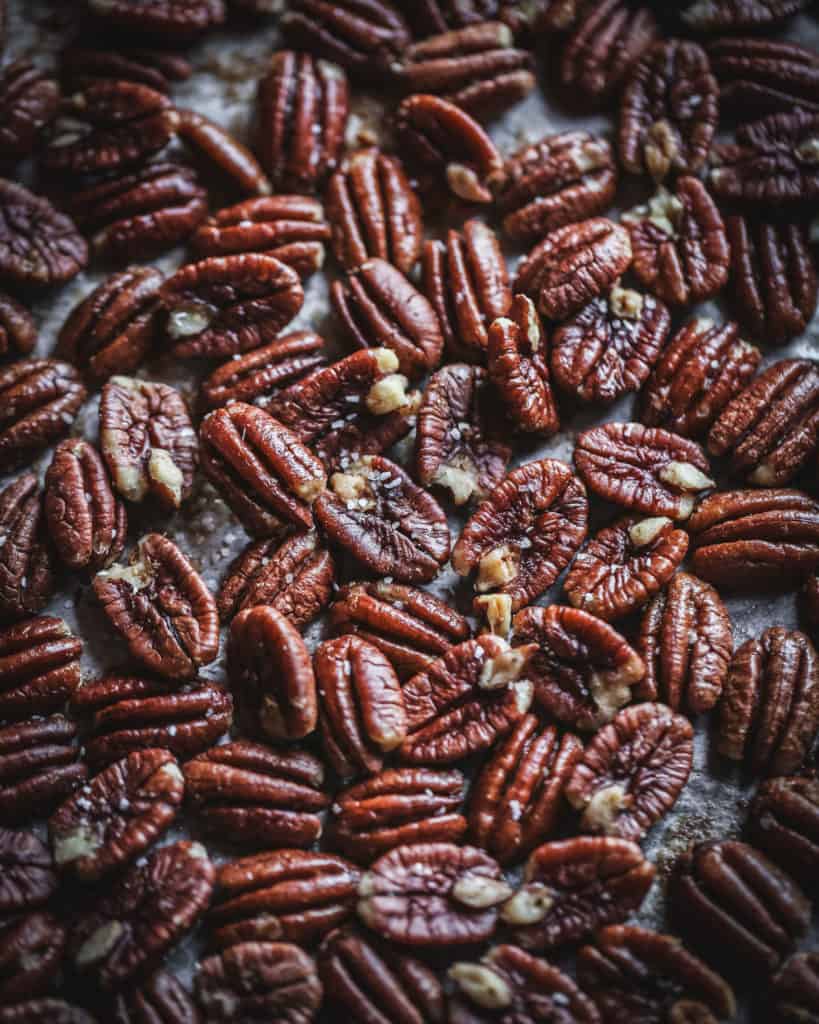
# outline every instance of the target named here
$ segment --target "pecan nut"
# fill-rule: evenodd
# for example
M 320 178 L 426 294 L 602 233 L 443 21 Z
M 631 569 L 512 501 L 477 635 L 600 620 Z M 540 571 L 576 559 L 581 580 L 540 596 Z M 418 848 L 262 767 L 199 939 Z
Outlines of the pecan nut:
M 819 844 L 817 840 L 817 823 L 819 819 L 819 787 L 815 774 L 775 778 L 765 781 L 759 787 L 750 806 L 746 828 L 752 843 L 798 882 L 809 893 L 814 893 L 816 888 L 816 869 L 819 864 Z
M 66 938 L 66 930 L 52 914 L 35 912 L 0 926 L 0 1003 L 14 1003 L 20 1000 L 40 996 L 52 987 L 54 974 L 60 969 Z
M 11 296 L 0 291 L 0 356 L 13 355 L 28 355 L 35 346 L 37 339 L 37 327 L 33 317 L 28 309 Z
M 708 52 L 713 71 L 719 82 L 720 91 L 719 96 L 720 108 L 726 113 L 742 116 L 748 110 L 763 114 L 791 111 L 796 106 L 819 113 L 819 80 L 816 73 L 819 63 L 815 52 L 792 42 L 782 42 L 763 38 L 743 37 L 718 39 L 709 45 Z
M 5 920 L 9 915 L 21 913 L 44 906 L 57 890 L 58 881 L 49 849 L 33 831 L 0 828 L 0 912 Z
M 80 658 L 83 646 L 81 639 L 73 635 L 67 624 L 61 619 L 49 616 L 38 616 L 0 630 L 0 720 L 18 719 L 30 715 L 45 715 L 61 709 L 80 683 Z
M 53 715 L 47 718 L 34 717 L 13 725 L 0 728 L 0 822 L 13 825 L 48 813 L 86 779 L 86 768 L 78 759 L 79 749 L 76 743 L 77 726 L 61 715 Z
M 798 1024 L 815 1020 L 819 1006 L 816 993 L 819 982 L 819 958 L 815 952 L 794 953 L 787 959 L 771 980 L 768 1001 L 774 1019 L 785 1024 Z
M 178 136 L 197 153 L 204 157 L 242 192 L 252 195 L 270 195 L 272 187 L 255 156 L 225 129 L 199 112 L 185 109 L 178 111 Z
M 729 31 L 764 29 L 780 23 L 805 7 L 805 0 L 718 0 L 709 3 L 691 2 L 684 5 L 685 9 L 679 15 L 688 26 L 698 31 L 719 33 Z
M 113 79 L 140 82 L 169 95 L 175 83 L 188 80 L 193 73 L 193 68 L 187 60 L 177 53 L 141 47 L 133 48 L 120 39 L 116 41 L 121 48 L 115 50 L 107 48 L 89 48 L 72 42 L 60 52 L 60 76 L 63 84 L 72 90 L 81 89 L 99 79 Z
M 37 145 L 44 128 L 49 124 L 59 108 L 59 85 L 50 75 L 36 67 L 28 60 L 20 59 L 6 67 L 0 79 L 0 143 L 4 156 L 4 163 L 12 163 L 30 156 Z
M 142 1024 L 152 1016 L 166 1024 L 200 1024 L 199 1012 L 191 996 L 175 975 L 163 970 L 158 970 L 141 983 L 117 994 L 112 1007 L 113 1017 L 113 1024 Z
M 84 1010 L 61 999 L 47 998 L 28 1000 L 6 1006 L 0 1006 L 0 1023 L 5 1024 L 42 1024 L 46 1019 L 52 1024 L 98 1024 L 97 1020 Z
M 46 533 L 43 505 L 36 478 L 33 473 L 27 473 L 8 484 L 0 493 L 0 620 L 16 619 L 39 612 L 47 603 L 54 589 L 54 571 L 53 558 Z
M 171 40 L 177 43 L 187 43 L 207 31 L 222 24 L 226 16 L 224 0 L 160 0 L 149 7 L 131 0 L 89 0 L 88 5 L 93 15 L 104 24 L 122 32 L 139 36 L 149 36 L 164 41 Z
M 0 178 L 0 279 L 13 288 L 47 287 L 66 283 L 75 277 L 88 263 L 88 248 L 72 219 L 59 211 L 46 199 L 11 181 Z

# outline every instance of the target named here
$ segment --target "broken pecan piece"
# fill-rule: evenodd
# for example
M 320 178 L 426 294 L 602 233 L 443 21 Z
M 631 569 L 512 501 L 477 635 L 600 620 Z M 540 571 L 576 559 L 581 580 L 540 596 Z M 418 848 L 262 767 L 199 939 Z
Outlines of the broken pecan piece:
M 814 774 L 781 777 L 768 780 L 760 784 L 749 809 L 746 828 L 752 843 L 790 875 L 810 894 L 816 893 L 817 868 L 819 864 L 819 782 Z
M 82 640 L 72 634 L 67 624 L 61 619 L 49 616 L 37 616 L 0 630 L 0 720 L 18 719 L 30 715 L 45 715 L 61 709 L 80 682 L 80 658 L 82 651 Z
M 35 912 L 0 925 L 0 1003 L 15 1003 L 20 1000 L 40 996 L 54 987 L 54 980 L 61 967 L 66 938 L 65 928 L 51 913 Z
M 223 127 L 197 111 L 186 109 L 178 109 L 178 136 L 198 154 L 205 158 L 216 168 L 240 191 L 252 195 L 270 195 L 272 187 L 255 156 Z
M 28 1000 L 5 1006 L 0 1006 L 0 1023 L 5 1024 L 41 1024 L 46 1020 L 53 1024 L 98 1024 L 97 1020 L 84 1010 L 61 999 L 49 998 Z
M 0 728 L 0 821 L 4 824 L 17 824 L 48 813 L 86 779 L 86 767 L 78 759 L 77 730 L 76 725 L 61 715 L 53 715 L 47 718 L 35 717 Z
M 10 295 L 0 291 L 0 356 L 22 356 L 30 354 L 35 346 L 37 339 L 37 327 L 33 317 L 29 310 Z
M 58 83 L 47 73 L 24 59 L 19 59 L 5 68 L 0 80 L 0 144 L 2 148 L 4 165 L 29 157 L 37 145 L 42 132 L 56 114 L 59 107 L 60 92 Z
M 33 473 L 26 473 L 5 486 L 0 492 L 0 620 L 18 619 L 42 610 L 50 598 L 54 588 L 53 558 L 48 540 L 42 500 L 36 477 Z
M 33 831 L 0 828 L 0 915 L 4 920 L 10 915 L 25 912 L 42 906 L 47 903 L 58 889 L 58 881 L 49 849 Z
M 753 110 L 757 115 L 791 111 L 796 106 L 819 113 L 819 58 L 814 51 L 792 42 L 784 42 L 763 38 L 741 37 L 717 39 L 707 47 L 712 67 L 720 86 L 719 100 L 721 111 L 742 117 L 747 111 Z
M 35 287 L 42 288 L 66 283 L 75 277 L 88 263 L 88 248 L 72 219 L 55 208 L 50 201 L 11 181 L 0 179 L 0 279 L 14 289 Z

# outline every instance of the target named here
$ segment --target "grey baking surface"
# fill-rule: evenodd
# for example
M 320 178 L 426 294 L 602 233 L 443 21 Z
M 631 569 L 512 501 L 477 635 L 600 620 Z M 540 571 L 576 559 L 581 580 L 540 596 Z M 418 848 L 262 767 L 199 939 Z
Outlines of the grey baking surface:
M 662 927 L 664 875 L 678 853 L 694 841 L 737 834 L 752 787 L 710 753 L 706 721 L 697 723 L 694 771 L 673 812 L 654 828 L 644 844 L 647 855 L 659 866 L 658 879 L 636 922 Z M 224 31 L 190 51 L 196 74 L 171 92 L 176 103 L 204 112 L 242 138 L 248 139 L 256 82 L 277 42 L 275 23 L 268 22 L 247 31 Z M 129 545 L 153 526 L 166 531 L 198 565 L 213 591 L 229 563 L 248 541 L 246 535 L 200 475 L 194 495 L 178 517 L 150 521 L 140 509 L 130 508 Z M 125 650 L 95 605 L 89 587 L 77 578 L 66 576 L 49 610 L 66 619 L 84 638 L 83 673 L 87 678 L 124 661 Z M 5 61 L 23 55 L 46 61 L 72 30 L 79 4 L 23 0 L 9 0 L 11 17 Z M 546 74 L 551 55 L 541 52 L 540 68 L 544 90 L 529 98 L 492 126 L 492 135 L 505 153 L 524 142 L 571 125 L 598 130 L 611 136 L 613 121 L 609 116 L 572 117 L 550 100 Z M 794 595 L 727 597 L 737 644 L 774 624 L 796 625 L 798 620 Z M 631 418 L 632 396 L 609 408 L 573 409 L 563 404 L 564 430 L 545 444 L 516 452 L 516 463 L 547 455 L 570 461 L 575 434 L 592 423 Z M 38 354 L 49 354 L 68 311 L 105 275 L 97 267 L 41 301 L 35 309 L 40 329 Z M 316 274 L 308 283 L 306 304 L 291 328 L 314 328 L 339 350 L 344 346 L 327 304 L 327 285 L 335 270 L 329 258 L 326 275 Z M 192 402 L 204 367 L 159 361 L 143 368 L 139 375 L 175 384 Z M 354 111 L 349 136 L 352 144 L 358 131 L 366 129 L 381 135 L 379 103 L 354 90 Z M 765 350 L 766 362 L 788 355 L 816 356 L 819 324 L 816 318 L 809 331 L 785 349 Z M 187 980 L 202 948 L 197 934 L 175 951 L 168 963 Z M 468 592 L 449 569 L 429 589 L 465 607 Z M 75 433 L 95 440 L 97 429 L 97 396 L 90 398 L 73 427 Z M 804 43 L 818 38 L 817 21 L 805 16 L 793 20 L 786 36 Z M 651 190 L 646 182 L 629 182 L 621 190 L 628 206 L 643 200 Z M 696 312 L 725 320 L 730 315 L 726 309 L 710 304 L 674 317 L 674 329 Z M 155 262 L 166 272 L 185 260 L 181 250 Z M 209 678 L 224 679 L 222 659 L 204 671 Z M 321 638 L 321 623 L 308 630 L 307 638 L 312 647 Z M 560 601 L 559 586 L 538 602 Z M 464 519 L 459 514 L 450 520 L 454 537 Z M 43 474 L 50 458 L 49 452 L 34 467 Z M 217 860 L 229 853 L 207 842 Z M 427 225 L 429 235 L 439 234 L 444 224 Z M 465 213 L 455 211 L 448 221 L 456 226 Z M 346 578 L 354 578 L 355 568 L 344 565 Z M 512 268 L 522 253 L 509 251 Z M 81 42 L 90 46 L 94 41 L 86 35 Z

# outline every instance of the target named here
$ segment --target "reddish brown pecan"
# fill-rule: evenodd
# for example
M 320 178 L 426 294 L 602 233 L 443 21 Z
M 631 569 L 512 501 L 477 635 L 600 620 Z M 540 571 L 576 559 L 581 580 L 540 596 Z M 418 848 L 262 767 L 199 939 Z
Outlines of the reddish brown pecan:
M 277 751 L 263 745 L 246 741 L 238 741 L 215 747 L 190 761 L 184 767 L 185 788 L 198 822 L 206 832 L 235 844 L 274 847 L 282 846 L 307 847 L 317 840 L 322 830 L 319 814 L 331 801 L 320 790 L 325 777 L 322 762 L 308 753 L 295 750 Z
M 812 50 L 794 43 L 762 38 L 742 37 L 717 39 L 707 47 L 712 67 L 720 86 L 720 107 L 725 113 L 742 116 L 751 109 L 758 115 L 790 111 L 797 106 L 819 113 L 819 56 Z
M 141 983 L 117 994 L 111 1008 L 113 1015 L 112 1024 L 145 1024 L 153 1018 L 167 1024 L 202 1024 L 199 1012 L 188 991 L 175 975 L 163 970 L 158 970 Z
M 764 782 L 759 787 L 749 809 L 746 828 L 752 843 L 794 878 L 811 894 L 816 892 L 817 867 L 819 863 L 819 782 L 814 774 L 775 778 Z
M 314 193 L 335 170 L 344 144 L 349 102 L 347 79 L 340 67 L 327 61 L 316 60 L 307 53 L 280 51 L 273 55 L 269 70 L 259 83 L 257 101 L 257 149 L 276 192 Z
M 80 658 L 82 651 L 82 640 L 72 634 L 64 620 L 48 616 L 38 616 L 0 630 L 0 720 L 23 718 L 28 714 L 43 715 L 60 709 L 80 683 Z
M 152 533 L 143 537 L 133 551 L 128 565 L 118 564 L 97 574 L 93 582 L 94 592 L 113 626 L 124 638 L 132 655 L 154 672 L 171 679 L 192 679 L 199 667 L 209 664 L 217 655 L 219 636 L 219 621 L 215 602 L 206 585 L 189 561 L 172 541 L 160 534 Z
M 78 973 L 90 976 L 105 990 L 120 988 L 136 975 L 145 973 L 159 964 L 166 953 L 196 922 L 210 901 L 215 871 L 204 847 L 200 843 L 178 842 L 154 851 L 147 859 L 132 866 L 94 906 L 74 921 L 70 941 L 71 958 Z
M 16 619 L 39 612 L 46 605 L 54 589 L 53 559 L 48 541 L 43 505 L 36 477 L 33 473 L 27 473 L 8 484 L 0 492 L 0 620 Z
M 650 427 L 663 427 L 685 437 L 699 438 L 707 431 L 728 403 L 750 382 L 757 370 L 761 357 L 760 351 L 740 338 L 737 325 L 731 322 L 719 326 L 708 318 L 695 318 L 682 327 L 663 350 L 641 396 L 641 421 Z
M 689 0 L 680 16 L 688 26 L 698 31 L 719 33 L 729 31 L 764 29 L 782 22 L 806 6 L 806 0 L 711 0 L 705 3 Z
M 101 78 L 140 82 L 168 95 L 172 91 L 174 84 L 188 80 L 193 73 L 193 66 L 179 53 L 141 47 L 133 47 L 121 40 L 116 40 L 120 48 L 115 50 L 107 47 L 91 48 L 72 42 L 60 52 L 60 79 L 69 90 L 81 89 Z
M 11 1003 L 41 995 L 54 987 L 54 979 L 61 966 L 66 938 L 65 929 L 55 917 L 49 913 L 35 912 L 0 926 L 0 1003 Z
M 415 583 L 427 582 L 436 576 L 450 554 L 450 537 L 445 514 L 433 497 L 416 485 L 401 468 L 384 457 L 366 455 L 331 476 L 329 487 L 317 500 L 314 507 L 317 521 L 332 543 L 341 546 L 376 575 L 393 577 L 400 582 Z
M 57 891 L 58 881 L 48 847 L 31 831 L 0 828 L 0 913 L 5 920 L 10 915 L 25 912 L 43 906 Z
M 638 390 L 647 378 L 659 356 L 670 329 L 670 316 L 665 305 L 654 297 L 615 285 L 608 294 L 594 299 L 569 320 L 558 327 L 551 340 L 551 366 L 557 384 L 564 390 L 582 401 L 610 403 L 625 393 Z
M 595 730 L 611 720 L 619 709 L 631 700 L 633 687 L 643 678 L 645 667 L 642 660 L 622 636 L 603 620 L 579 609 L 553 605 L 547 608 L 535 607 L 525 608 L 514 617 L 513 624 L 515 645 L 536 644 L 537 648 L 527 668 L 527 675 L 535 686 L 535 700 L 552 718 L 583 731 Z
M 705 51 L 696 43 L 673 39 L 653 44 L 633 68 L 626 83 L 620 107 L 619 134 L 619 152 L 625 169 L 634 174 L 647 173 L 657 182 L 672 174 L 696 174 L 706 162 L 718 120 L 718 86 Z
M 569 224 L 552 232 L 534 248 L 518 268 L 513 290 L 529 295 L 537 304 L 539 311 L 549 319 L 562 320 L 577 312 L 590 301 L 607 292 L 632 262 L 632 248 L 628 233 L 624 228 L 605 218 L 597 217 L 582 222 Z
M 148 7 L 136 0 L 88 0 L 88 5 L 92 13 L 105 24 L 114 29 L 139 36 L 150 36 L 166 42 L 171 40 L 177 43 L 189 42 L 204 32 L 222 24 L 226 16 L 224 0 L 156 0 Z
M 564 589 L 571 604 L 607 621 L 618 619 L 643 606 L 666 585 L 680 565 L 688 549 L 688 537 L 685 531 L 675 528 L 671 520 L 665 517 L 642 518 L 629 516 L 615 521 L 612 525 L 601 529 L 577 557 L 564 582 Z
M 183 266 L 160 286 L 159 295 L 167 314 L 165 330 L 171 343 L 173 355 L 179 358 L 199 357 L 222 358 L 256 348 L 272 339 L 300 310 L 304 300 L 304 294 L 297 271 L 270 255 L 263 253 L 242 253 L 221 257 L 211 257 Z
M 463 801 L 465 784 L 463 775 L 457 770 L 442 771 L 418 767 L 385 770 L 351 786 L 337 794 L 332 806 L 333 818 L 329 827 L 328 838 L 332 845 L 358 863 L 369 863 L 381 854 L 401 845 L 420 843 L 459 841 L 467 829 L 467 821 L 459 812 Z
M 525 949 L 541 951 L 577 942 L 604 925 L 621 922 L 641 905 L 654 879 L 655 870 L 635 843 L 615 837 L 580 837 L 544 844 L 536 849 L 526 862 L 522 885 L 502 909 L 502 918 L 512 929 L 514 940 Z
M 731 248 L 733 301 L 737 316 L 755 338 L 777 344 L 783 344 L 806 329 L 816 309 L 819 284 L 816 268 L 802 226 L 797 223 L 778 224 L 764 221 L 752 221 L 742 216 L 731 216 L 725 221 Z
M 276 534 L 286 522 L 309 530 L 313 524 L 311 505 L 326 486 L 326 475 L 323 465 L 299 440 L 292 432 L 259 408 L 240 402 L 234 402 L 211 413 L 202 422 L 200 432 L 202 468 L 249 532 L 259 536 Z
M 84 1010 L 61 999 L 41 998 L 42 999 L 27 1000 L 7 1006 L 0 1006 L 0 1023 L 5 1024 L 42 1024 L 46 1019 L 52 1024 L 98 1024 L 97 1020 Z
M 819 956 L 814 952 L 793 953 L 771 980 L 768 996 L 768 1005 L 775 1020 L 784 1024 L 812 1024 L 817 1018 L 819 1011 Z
M 76 743 L 77 731 L 76 725 L 61 715 L 53 715 L 47 718 L 35 717 L 0 729 L 0 821 L 4 824 L 17 824 L 48 813 L 74 790 L 86 777 L 86 767 L 78 761 L 79 749 Z
M 411 28 L 416 38 L 421 38 L 444 31 L 448 28 L 462 27 L 498 17 L 510 5 L 496 0 L 393 0 L 393 4 L 407 16 L 412 22 Z
M 256 157 L 224 128 L 199 112 L 180 108 L 178 112 L 178 133 L 180 138 L 191 146 L 195 152 L 210 161 L 239 191 L 252 195 L 270 195 L 272 187 Z
M 633 1024 L 636 1020 L 701 1021 L 705 1024 L 735 1017 L 736 1005 L 733 991 L 724 979 L 686 949 L 676 937 L 633 926 L 613 925 L 603 929 L 595 936 L 594 945 L 584 946 L 578 953 L 578 982 L 593 999 L 607 1024 Z
M 62 284 L 74 278 L 88 263 L 88 249 L 73 220 L 57 210 L 48 200 L 11 181 L 0 179 L 0 279 L 13 288 L 47 287 Z
M 35 346 L 37 339 L 37 327 L 33 317 L 28 309 L 11 296 L 0 290 L 0 357 L 9 355 L 18 356 L 28 355 Z
M 2 148 L 4 165 L 29 157 L 37 145 L 43 130 L 56 114 L 59 107 L 59 85 L 50 75 L 27 60 L 21 59 L 7 66 L 0 77 L 0 142 Z
M 553 832 L 564 811 L 563 789 L 583 751 L 582 742 L 570 733 L 560 736 L 554 726 L 541 727 L 536 716 L 527 713 L 516 725 L 506 739 L 499 744 L 484 767 L 470 794 L 470 832 L 475 842 L 494 856 L 503 865 L 520 861 Z

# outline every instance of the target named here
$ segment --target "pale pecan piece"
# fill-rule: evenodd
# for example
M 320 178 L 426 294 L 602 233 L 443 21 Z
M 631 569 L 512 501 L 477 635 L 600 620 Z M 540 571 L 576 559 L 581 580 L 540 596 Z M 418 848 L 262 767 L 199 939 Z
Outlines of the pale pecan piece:
M 42 132 L 56 114 L 59 107 L 60 86 L 48 73 L 36 67 L 29 60 L 21 59 L 7 66 L 0 77 L 0 145 L 2 147 L 4 163 L 13 163 L 29 156 L 37 145 Z
M 807 5 L 805 0 L 692 0 L 688 1 L 679 15 L 688 26 L 698 31 L 715 33 L 748 29 L 764 29 L 782 22 Z
M 320 790 L 325 777 L 322 763 L 309 753 L 295 750 L 277 751 L 263 745 L 243 740 L 216 746 L 188 762 L 184 767 L 186 793 L 199 823 L 205 832 L 235 844 L 274 847 L 282 846 L 308 847 L 318 839 L 322 830 L 319 814 L 331 801 Z
M 72 634 L 67 624 L 61 619 L 49 616 L 37 616 L 0 630 L 0 719 L 5 720 L 21 718 L 31 714 L 41 715 L 60 710 L 80 683 L 80 658 L 82 651 L 82 640 Z
M 333 817 L 328 830 L 328 838 L 332 845 L 356 862 L 368 863 L 389 850 L 401 845 L 434 842 L 458 842 L 467 830 L 467 821 L 459 812 L 463 801 L 465 785 L 463 774 L 454 769 L 445 771 L 419 767 L 384 770 L 340 791 L 332 804 Z
M 615 285 L 607 295 L 594 299 L 569 320 L 558 327 L 551 340 L 551 365 L 556 383 L 564 390 L 582 401 L 610 403 L 625 393 L 639 390 L 659 357 L 671 325 L 670 315 L 664 304 L 654 297 Z
M 645 667 L 641 658 L 622 636 L 603 620 L 580 609 L 552 605 L 547 608 L 533 607 L 523 609 L 513 619 L 514 645 L 536 644 L 537 648 L 526 671 L 535 688 L 535 700 L 552 718 L 583 731 L 593 731 L 610 721 L 618 710 L 631 700 L 633 687 L 643 678 Z
M 270 195 L 272 187 L 256 157 L 224 128 L 199 112 L 186 109 L 178 109 L 178 136 L 199 155 L 203 156 L 242 192 L 251 195 Z
M 819 56 L 812 50 L 794 43 L 762 38 L 743 37 L 717 39 L 707 47 L 712 67 L 720 86 L 720 108 L 724 112 L 742 116 L 750 109 L 759 114 L 766 114 L 790 111 L 796 106 L 819 113 Z
M 642 518 L 627 516 L 600 530 L 578 555 L 564 582 L 564 589 L 571 604 L 607 621 L 621 618 L 645 604 L 666 585 L 680 565 L 688 549 L 688 535 L 665 517 Z
M 169 828 L 180 811 L 184 792 L 183 776 L 172 753 L 166 750 L 148 748 L 134 752 L 108 766 L 69 798 L 49 819 L 49 833 L 55 865 L 83 881 L 94 881 L 138 858 Z
M 66 938 L 65 928 L 52 914 L 41 912 L 33 912 L 0 926 L 0 1003 L 15 1003 L 20 1000 L 40 996 L 54 987 L 54 979 L 61 966 Z
M 759 786 L 749 809 L 746 828 L 752 843 L 794 878 L 811 894 L 816 892 L 817 869 L 819 865 L 819 782 L 814 774 L 775 778 L 764 782 Z
M 175 975 L 160 969 L 141 982 L 117 994 L 112 1006 L 113 1019 L 111 1024 L 145 1024 L 153 1018 L 167 1024 L 201 1024 L 199 1012 L 193 1001 L 193 997 Z
M 331 476 L 328 489 L 317 499 L 314 508 L 317 521 L 332 542 L 347 550 L 360 562 L 378 576 L 390 576 L 401 582 L 414 583 L 427 582 L 436 576 L 450 554 L 450 537 L 445 514 L 433 497 L 416 485 L 400 467 L 383 457 L 367 455 Z
M 49 812 L 72 792 L 87 776 L 85 765 L 78 761 L 79 749 L 76 743 L 77 726 L 61 715 L 53 715 L 47 718 L 34 717 L 13 725 L 0 728 L 0 821 L 4 824 L 16 824 Z
M 37 326 L 29 310 L 10 295 L 0 291 L 0 356 L 12 355 L 17 356 L 28 355 L 35 346 L 37 339 Z
M 581 940 L 603 925 L 621 922 L 641 905 L 654 879 L 655 869 L 634 842 L 614 837 L 580 837 L 543 844 L 533 852 L 526 863 L 521 887 L 502 909 L 501 918 L 511 927 L 513 940 L 528 950 L 548 950 Z
M 0 279 L 12 287 L 47 287 L 64 283 L 74 278 L 88 263 L 88 249 L 73 220 L 57 210 L 48 200 L 11 181 L 0 179 Z
M 590 301 L 608 291 L 625 271 L 632 261 L 632 247 L 627 230 L 602 216 L 557 228 L 534 248 L 519 266 L 514 284 L 514 292 L 523 292 L 535 301 L 540 312 L 549 319 L 562 320 L 577 312 Z
M 48 847 L 31 831 L 0 828 L 0 914 L 3 918 L 40 907 L 49 901 L 58 888 L 58 881 Z
M 41 1024 L 46 1020 L 53 1024 L 98 1024 L 97 1020 L 84 1010 L 63 1000 L 54 998 L 40 998 L 42 999 L 27 1000 L 6 1006 L 0 1007 L 0 1023 L 5 1024 Z
M 54 589 L 53 557 L 49 546 L 42 500 L 35 474 L 27 473 L 7 484 L 0 492 L 0 620 L 17 619 L 38 612 L 46 605 Z
M 85 46 L 78 43 L 71 43 L 60 51 L 60 77 L 63 85 L 72 90 L 83 88 L 99 79 L 112 79 L 140 82 L 160 92 L 170 94 L 175 83 L 187 81 L 193 73 L 193 66 L 178 53 L 132 46 L 124 41 L 117 40 L 118 47 L 115 51 L 102 44 L 99 49 Z
M 563 794 L 564 788 L 583 751 L 582 741 L 570 733 L 560 736 L 554 726 L 541 727 L 535 715 L 526 714 L 516 725 L 508 737 L 497 746 L 473 786 L 470 796 L 470 833 L 476 843 L 493 855 L 503 865 L 520 861 L 553 832 L 565 808 Z
M 819 954 L 811 951 L 791 955 L 771 980 L 767 1002 L 774 1019 L 782 1024 L 813 1024 L 819 1013 Z
M 709 429 L 725 407 L 754 377 L 761 358 L 759 350 L 740 338 L 737 325 L 731 322 L 719 326 L 708 318 L 695 318 L 680 329 L 663 350 L 642 393 L 640 403 L 640 418 L 648 427 L 662 427 L 685 437 L 699 438 Z
M 150 36 L 162 41 L 189 42 L 204 32 L 222 24 L 226 15 L 224 0 L 157 0 L 149 5 L 133 0 L 88 0 L 88 8 L 102 23 L 129 35 Z

